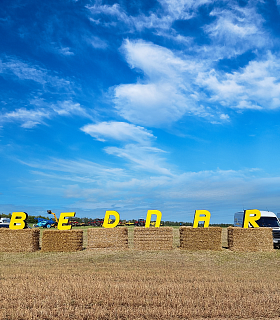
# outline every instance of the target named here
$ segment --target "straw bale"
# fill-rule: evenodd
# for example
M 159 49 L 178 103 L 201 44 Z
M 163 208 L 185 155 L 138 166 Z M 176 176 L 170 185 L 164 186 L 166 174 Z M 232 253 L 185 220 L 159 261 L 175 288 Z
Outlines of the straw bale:
M 171 250 L 173 247 L 173 228 L 171 227 L 161 227 L 157 228 L 153 227 L 147 228 L 139 227 L 135 227 L 134 230 L 134 248 L 140 250 Z
M 40 230 L 38 229 L 28 229 L 14 230 L 6 228 L 0 228 L 0 252 L 33 252 L 39 250 L 39 246 Z
M 81 251 L 83 248 L 83 230 L 44 230 L 42 238 L 42 246 L 41 250 L 45 252 L 66 252 Z
M 119 227 L 115 228 L 89 228 L 88 231 L 88 242 L 87 249 L 118 249 L 116 250 L 128 249 L 128 228 L 124 227 Z
M 221 239 L 222 229 L 221 227 L 197 228 L 183 226 L 179 228 L 180 236 L 180 248 L 190 250 L 211 250 L 218 251 L 222 249 L 221 243 Z
M 273 238 L 272 229 L 264 227 L 258 228 L 248 228 L 232 227 L 228 227 L 228 241 L 229 249 L 233 251 L 245 251 L 249 252 L 262 251 L 273 251 Z

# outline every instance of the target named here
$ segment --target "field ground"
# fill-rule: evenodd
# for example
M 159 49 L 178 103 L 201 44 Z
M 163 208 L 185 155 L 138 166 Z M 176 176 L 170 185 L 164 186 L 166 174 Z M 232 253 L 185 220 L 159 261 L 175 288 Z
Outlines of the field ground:
M 39 252 L 23 254 L 0 253 L 0 319 L 106 319 L 208 319 L 280 319 L 280 295 L 278 287 L 280 258 L 280 250 L 267 253 L 235 253 L 225 249 L 219 252 L 203 251 L 190 252 L 175 248 L 171 251 L 158 251 L 144 252 L 133 250 L 115 252 L 106 250 L 95 252 L 86 250 L 73 253 L 47 253 Z

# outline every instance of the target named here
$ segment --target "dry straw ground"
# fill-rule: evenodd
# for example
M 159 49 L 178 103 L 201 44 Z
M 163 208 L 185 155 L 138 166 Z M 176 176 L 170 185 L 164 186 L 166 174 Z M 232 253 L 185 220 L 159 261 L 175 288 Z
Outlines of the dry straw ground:
M 172 251 L 150 252 L 129 251 L 125 252 L 95 253 L 89 251 L 70 253 L 58 253 L 0 254 L 0 285 L 0 319 L 142 319 L 189 319 L 208 318 L 219 319 L 223 318 L 250 319 L 278 317 L 280 310 L 280 296 L 278 287 L 280 252 L 266 253 L 236 253 L 225 250 L 221 252 L 206 251 L 190 252 L 176 250 Z
M 179 229 L 174 229 L 176 249 L 169 251 L 140 251 L 134 250 L 107 252 L 84 251 L 68 253 L 46 253 L 42 252 L 24 253 L 0 253 L 0 319 L 12 320 L 27 319 L 113 319 L 162 319 L 166 320 L 189 319 L 279 319 L 280 311 L 280 295 L 278 286 L 280 258 L 280 251 L 239 253 L 224 249 L 220 251 L 188 251 L 179 249 Z M 226 229 L 223 229 L 223 247 L 226 243 Z

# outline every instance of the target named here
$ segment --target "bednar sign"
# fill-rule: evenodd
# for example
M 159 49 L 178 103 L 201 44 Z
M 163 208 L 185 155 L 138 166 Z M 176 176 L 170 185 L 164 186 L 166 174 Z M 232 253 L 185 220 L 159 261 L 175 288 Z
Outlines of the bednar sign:
M 28 214 L 24 212 L 13 212 L 9 226 L 10 230 L 11 229 L 17 230 L 27 228 L 27 222 Z M 251 223 L 251 227 L 259 227 L 256 221 L 260 219 L 261 215 L 260 211 L 256 209 L 251 210 L 244 210 L 243 228 L 248 228 Z M 205 210 L 195 210 L 194 218 L 193 223 L 193 228 L 197 228 L 202 221 L 204 229 L 205 228 L 209 227 L 210 219 L 211 215 L 209 211 Z M 119 223 L 120 219 L 120 214 L 116 211 L 106 211 L 104 219 L 103 228 L 112 228 L 116 227 Z M 76 212 L 67 212 L 65 213 L 61 213 L 59 219 L 57 229 L 60 230 L 71 230 L 72 226 L 68 224 L 68 218 L 75 217 Z M 152 215 L 156 215 L 156 220 L 155 227 L 160 227 L 161 217 L 162 219 L 162 213 L 158 210 L 148 210 L 146 218 L 145 228 L 149 228 L 150 226 Z M 114 215 L 114 222 L 110 223 L 110 217 Z

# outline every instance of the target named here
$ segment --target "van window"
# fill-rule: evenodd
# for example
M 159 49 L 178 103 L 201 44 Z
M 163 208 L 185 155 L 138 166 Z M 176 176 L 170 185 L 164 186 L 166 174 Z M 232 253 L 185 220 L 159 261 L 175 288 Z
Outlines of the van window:
M 261 227 L 280 227 L 279 221 L 278 221 L 276 217 L 261 217 L 260 219 L 255 222 Z

